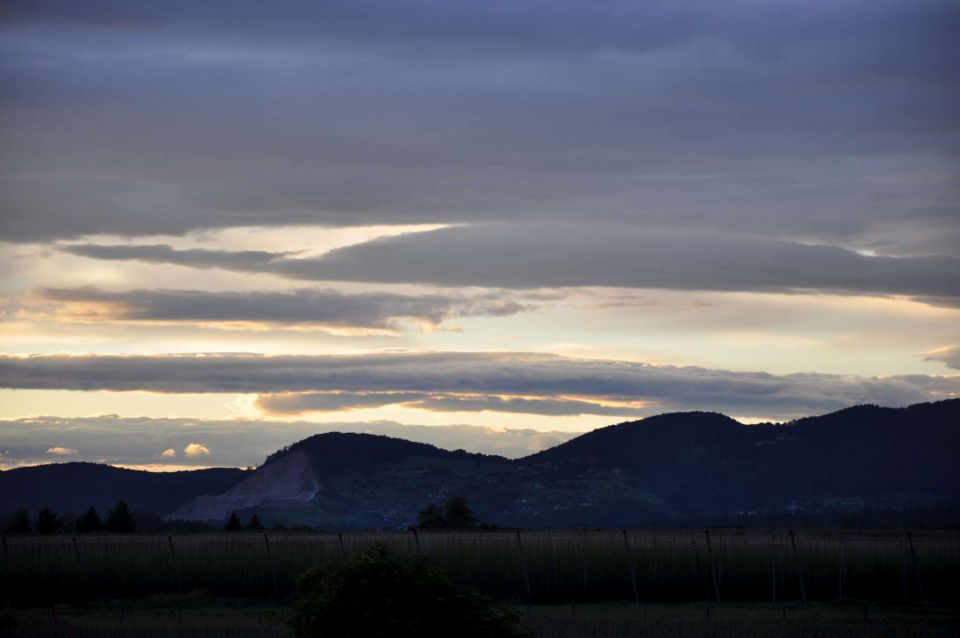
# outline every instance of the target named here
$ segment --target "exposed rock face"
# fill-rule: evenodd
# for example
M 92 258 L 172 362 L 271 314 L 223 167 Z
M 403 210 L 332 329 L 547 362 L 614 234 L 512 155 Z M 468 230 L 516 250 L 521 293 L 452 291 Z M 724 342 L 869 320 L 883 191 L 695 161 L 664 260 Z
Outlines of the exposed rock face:
M 315 497 L 319 490 L 320 483 L 305 452 L 299 451 L 284 456 L 260 468 L 223 494 L 212 496 L 199 496 L 166 517 L 169 520 L 193 520 L 200 521 L 225 519 L 234 511 L 249 508 L 294 508 L 301 507 Z

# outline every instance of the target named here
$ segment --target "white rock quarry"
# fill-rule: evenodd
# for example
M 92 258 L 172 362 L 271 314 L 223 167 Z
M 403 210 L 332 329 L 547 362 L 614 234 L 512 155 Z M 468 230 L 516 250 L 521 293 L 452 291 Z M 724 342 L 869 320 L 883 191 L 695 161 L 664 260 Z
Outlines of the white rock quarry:
M 224 520 L 234 511 L 246 508 L 273 508 L 294 509 L 302 506 L 314 498 L 319 490 L 320 484 L 305 452 L 299 451 L 284 455 L 259 468 L 223 494 L 197 497 L 166 517 L 167 520 L 184 520 L 197 521 Z

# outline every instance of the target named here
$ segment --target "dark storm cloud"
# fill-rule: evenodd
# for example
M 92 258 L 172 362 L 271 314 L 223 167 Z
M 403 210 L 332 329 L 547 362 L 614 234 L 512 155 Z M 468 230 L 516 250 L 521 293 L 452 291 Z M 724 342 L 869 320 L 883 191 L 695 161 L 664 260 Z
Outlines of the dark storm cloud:
M 0 45 L 4 144 L 0 159 L 0 234 L 18 240 L 110 233 L 134 235 L 239 225 L 309 223 L 338 225 L 571 219 L 715 229 L 870 247 L 887 254 L 951 254 L 960 237 L 955 213 L 933 223 L 929 210 L 956 210 L 960 53 L 960 9 L 951 2 L 437 2 L 293 2 L 282 9 L 253 2 L 232 3 L 228 12 L 215 3 L 6 2 Z
M 35 292 L 40 300 L 61 304 L 104 305 L 103 311 L 95 314 L 93 318 L 133 321 L 208 322 L 254 322 L 372 328 L 393 328 L 399 319 L 414 319 L 437 324 L 448 318 L 468 316 L 504 316 L 523 311 L 528 307 L 497 295 L 483 295 L 474 297 L 430 295 L 412 296 L 378 292 L 346 294 L 331 290 L 299 290 L 288 292 L 218 292 L 183 290 L 136 290 L 113 292 L 91 287 L 67 289 L 42 289 Z
M 592 286 L 762 292 L 805 291 L 915 296 L 931 304 L 952 305 L 960 298 L 960 259 L 953 257 L 869 257 L 843 248 L 693 231 L 666 231 L 633 226 L 568 224 L 525 224 L 517 223 L 454 227 L 395 236 L 334 250 L 318 258 L 291 259 L 280 256 L 252 265 L 240 254 L 233 264 L 227 252 L 219 253 L 217 265 L 230 270 L 268 272 L 295 279 L 392 283 L 421 283 L 445 286 L 489 286 L 505 288 Z M 94 247 L 67 247 L 70 252 L 113 259 L 139 259 L 140 246 Z M 198 251 L 167 249 L 158 260 L 156 246 L 146 246 L 142 260 L 195 266 Z M 206 264 L 205 253 L 198 256 Z
M 171 355 L 163 356 L 68 356 L 0 357 L 0 387 L 26 389 L 103 390 L 123 391 L 261 393 L 294 392 L 407 392 L 437 394 L 523 395 L 643 400 L 651 403 L 651 410 L 705 408 L 747 416 L 786 417 L 825 411 L 860 403 L 904 405 L 960 392 L 960 379 L 917 375 L 876 378 L 822 374 L 775 375 L 688 367 L 656 366 L 607 360 L 574 359 L 548 355 L 516 353 L 453 353 L 404 353 L 346 356 Z

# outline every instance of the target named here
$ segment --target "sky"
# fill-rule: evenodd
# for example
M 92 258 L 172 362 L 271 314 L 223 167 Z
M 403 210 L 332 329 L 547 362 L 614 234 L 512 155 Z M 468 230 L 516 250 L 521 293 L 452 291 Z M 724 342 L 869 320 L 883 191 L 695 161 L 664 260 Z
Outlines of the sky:
M 960 395 L 960 5 L 951 0 L 620 0 L 247 1 L 7 0 L 0 12 L 0 468 L 79 459 L 153 469 L 256 465 L 280 446 L 325 430 L 371 432 L 481 452 L 520 457 L 597 427 L 669 411 L 717 410 L 747 423 L 788 420 L 863 403 L 899 406 Z

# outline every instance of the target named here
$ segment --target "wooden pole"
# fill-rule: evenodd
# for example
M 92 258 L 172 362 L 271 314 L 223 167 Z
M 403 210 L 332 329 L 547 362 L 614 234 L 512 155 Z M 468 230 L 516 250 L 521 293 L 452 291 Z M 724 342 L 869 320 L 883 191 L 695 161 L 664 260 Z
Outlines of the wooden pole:
M 922 603 L 926 604 L 926 602 L 921 575 L 911 532 L 907 532 L 907 539 L 914 570 L 918 594 Z
M 175 549 L 175 545 L 171 534 L 168 537 L 168 542 L 172 558 L 174 562 L 175 571 L 177 587 L 178 592 L 182 593 L 183 590 L 179 560 Z
M 417 554 L 421 554 L 421 547 L 417 530 L 414 526 L 411 530 L 414 540 Z
M 800 560 L 796 542 L 794 530 L 789 531 L 794 558 L 796 566 L 796 572 L 798 577 L 803 605 L 807 606 L 807 598 L 804 579 Z
M 344 543 L 343 539 L 342 532 L 338 532 L 337 534 L 341 553 L 341 556 L 345 558 L 346 554 Z
M 532 606 L 532 591 L 530 583 L 529 572 L 527 566 L 522 542 L 521 537 L 520 530 L 516 530 L 516 538 L 519 556 L 520 556 L 521 569 L 526 591 L 528 603 L 528 611 L 531 604 Z
M 622 531 L 626 552 L 629 571 L 635 602 L 639 606 L 640 604 L 640 600 L 635 571 L 635 567 L 628 535 L 627 530 L 623 529 Z
M 908 602 L 909 596 L 907 570 L 907 545 L 905 537 L 900 538 L 900 547 L 901 587 L 903 595 L 903 599 L 904 603 Z
M 652 555 L 653 559 L 652 572 L 652 578 L 653 586 L 656 590 L 659 584 L 659 562 L 658 539 L 656 527 L 652 535 Z
M 724 554 L 724 537 L 719 529 L 716 531 L 717 545 L 717 549 L 715 561 L 716 578 L 718 585 L 722 585 L 723 563 L 722 558 Z
M 845 540 L 844 533 L 841 531 L 839 539 L 839 554 L 838 577 L 838 600 L 843 600 L 844 596 L 845 574 Z
M 707 559 L 708 563 L 708 572 L 712 582 L 715 600 L 718 604 L 721 602 L 719 585 L 714 567 L 714 561 L 709 529 L 705 529 L 705 533 L 708 555 Z
M 588 536 L 586 526 L 583 531 L 583 589 L 584 597 L 586 598 L 588 590 Z
M 777 600 L 777 577 L 776 542 L 776 535 L 774 530 L 771 530 L 771 596 L 772 606 L 775 607 Z
M 698 577 L 702 577 L 702 566 L 698 547 L 697 543 L 697 539 L 695 535 L 692 536 L 693 544 L 695 556 L 697 573 L 698 573 Z
M 275 567 L 272 556 L 268 533 L 264 532 L 264 537 L 266 552 L 271 573 L 272 581 L 275 597 L 279 599 L 280 596 L 279 591 Z
M 76 536 L 72 536 L 71 539 L 75 557 L 75 561 L 77 572 L 78 578 L 82 578 L 82 568 L 79 550 L 78 546 L 78 542 Z

